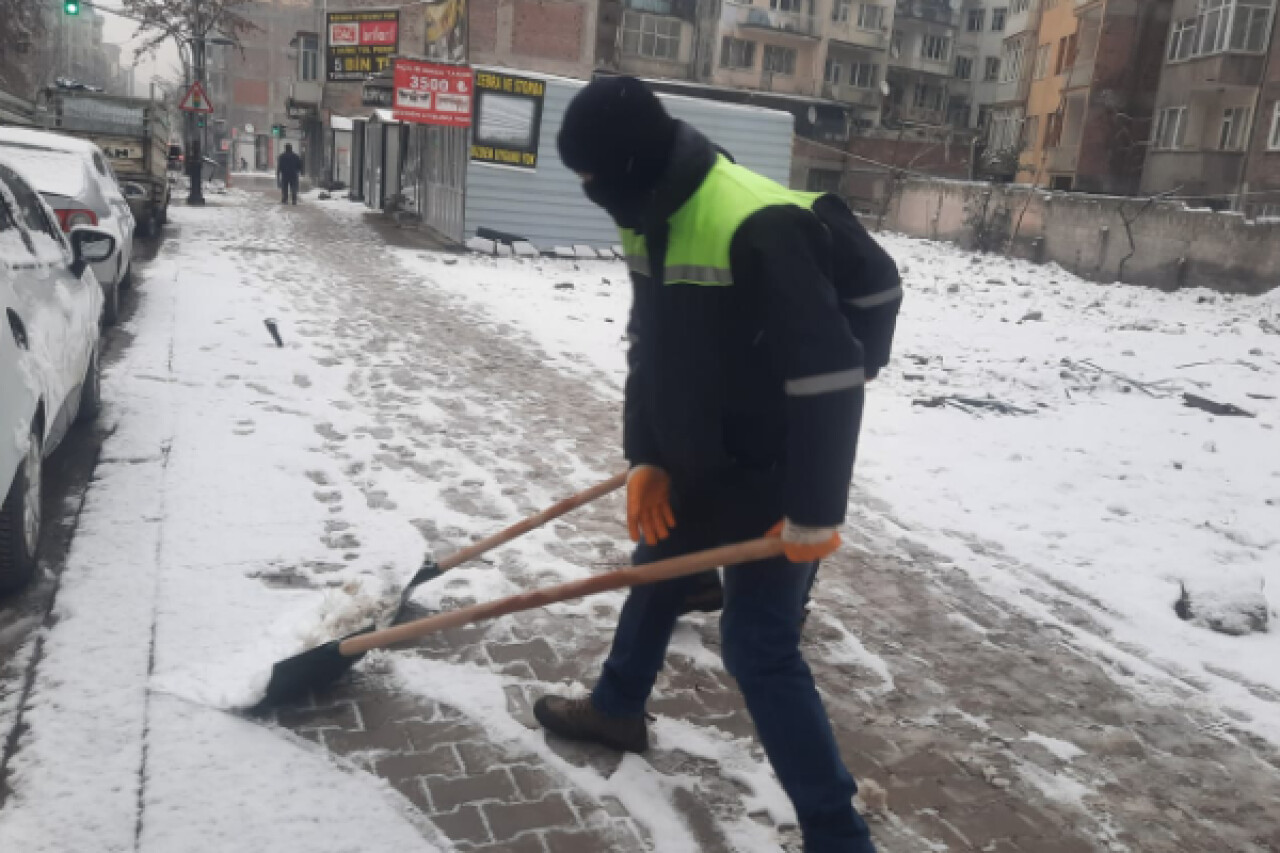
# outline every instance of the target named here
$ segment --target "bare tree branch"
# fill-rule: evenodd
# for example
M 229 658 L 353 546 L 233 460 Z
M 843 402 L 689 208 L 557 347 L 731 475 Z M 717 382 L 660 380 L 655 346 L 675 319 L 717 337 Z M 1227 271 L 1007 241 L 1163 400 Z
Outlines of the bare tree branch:
M 227 39 L 239 48 L 241 36 L 258 28 L 244 13 L 254 5 L 254 0 L 121 0 L 124 11 L 138 21 L 136 35 L 144 37 L 144 42 L 134 51 L 137 56 L 152 53 L 165 41 L 172 40 L 180 44 L 216 36 Z M 22 0 L 0 0 L 0 2 L 22 2 Z

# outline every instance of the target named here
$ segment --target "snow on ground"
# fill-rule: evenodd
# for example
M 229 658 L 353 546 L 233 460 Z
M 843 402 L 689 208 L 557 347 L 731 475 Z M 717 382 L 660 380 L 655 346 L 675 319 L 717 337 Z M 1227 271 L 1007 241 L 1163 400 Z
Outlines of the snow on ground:
M 125 359 L 106 374 L 106 420 L 114 426 L 90 489 L 56 602 L 57 626 L 48 632 L 9 781 L 14 792 L 0 816 L 0 848 L 31 853 L 73 850 L 224 851 L 250 842 L 254 848 L 324 851 L 420 849 L 433 834 L 375 778 L 336 767 L 308 744 L 285 739 L 217 709 L 242 705 L 254 696 L 272 662 L 299 649 L 332 605 L 321 589 L 345 586 L 377 593 L 421 558 L 422 542 L 412 527 L 351 498 L 344 511 L 379 548 L 344 548 L 331 511 L 347 487 L 331 486 L 314 424 L 355 431 L 358 424 L 346 399 L 344 370 L 320 369 L 306 346 L 296 339 L 277 351 L 261 322 L 282 307 L 243 262 L 247 257 L 268 256 L 280 247 L 246 232 L 231 213 L 213 207 L 172 211 L 179 227 L 204 230 L 200 239 L 170 240 L 146 275 L 146 296 L 127 330 L 135 336 Z M 317 813 L 342 819 L 317 822 Z
M 888 547 L 902 537 L 938 550 L 1002 597 L 1075 632 L 1081 645 L 1098 649 L 1128 671 L 1207 686 L 1214 700 L 1280 743 L 1280 715 L 1272 698 L 1280 694 L 1280 631 L 1231 638 L 1179 620 L 1172 609 L 1182 585 L 1263 589 L 1273 613 L 1280 605 L 1280 338 L 1263 329 L 1280 315 L 1280 290 L 1263 297 L 1227 296 L 1200 289 L 1175 293 L 1087 282 L 1060 268 L 971 253 L 946 245 L 886 234 L 883 240 L 900 265 L 907 293 L 891 367 L 871 386 L 851 512 L 853 523 Z M 494 328 L 517 327 L 542 345 L 552 362 L 596 377 L 617 396 L 625 373 L 625 329 L 630 297 L 625 267 L 617 262 L 451 256 L 400 249 L 400 261 L 423 275 L 425 286 L 448 289 L 484 308 Z M 1239 406 L 1257 417 L 1218 417 L 1182 404 L 1183 391 Z M 1007 404 L 1007 415 L 985 408 L 983 401 Z M 1081 611 L 1102 629 L 1081 626 Z

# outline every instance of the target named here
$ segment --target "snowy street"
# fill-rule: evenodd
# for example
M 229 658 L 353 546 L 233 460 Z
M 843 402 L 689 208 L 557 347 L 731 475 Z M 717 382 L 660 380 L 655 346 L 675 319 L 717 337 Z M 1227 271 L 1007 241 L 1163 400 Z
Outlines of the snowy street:
M 401 851 L 800 851 L 792 810 L 765 761 L 737 690 L 720 663 L 716 615 L 683 618 L 651 707 L 655 748 L 626 758 L 548 738 L 532 720 L 531 703 L 545 693 L 593 684 L 624 596 L 615 593 L 440 634 L 402 650 L 372 653 L 338 687 L 265 717 L 249 715 L 273 662 L 369 623 L 430 553 L 440 557 L 622 470 L 619 419 L 630 289 L 621 261 L 493 258 L 443 252 L 343 198 L 282 207 L 267 194 L 235 189 L 199 208 L 177 207 L 155 258 L 138 269 L 136 302 L 105 373 L 100 453 L 68 447 L 80 472 L 62 510 L 69 546 L 46 548 L 37 592 L 0 603 L 0 851 L 167 853 Z M 871 385 L 843 549 L 822 566 L 804 646 L 881 851 L 1279 853 L 1280 826 L 1280 289 L 1261 299 L 1095 285 L 1064 271 L 889 235 L 882 238 L 902 269 L 906 294 L 892 365 Z M 421 588 L 415 610 L 449 609 L 624 566 L 629 554 L 621 496 L 610 496 Z M 1183 394 L 1241 408 L 1251 416 L 1220 416 L 1186 404 Z M 275 319 L 285 345 L 278 349 L 263 324 Z M 1185 587 L 1194 619 L 1174 613 Z

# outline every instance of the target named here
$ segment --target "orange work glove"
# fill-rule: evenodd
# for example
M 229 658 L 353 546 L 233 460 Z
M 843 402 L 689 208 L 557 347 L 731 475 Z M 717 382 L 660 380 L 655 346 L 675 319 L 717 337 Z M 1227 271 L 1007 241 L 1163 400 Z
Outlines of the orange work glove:
M 651 546 L 668 537 L 671 528 L 675 526 L 675 520 L 670 501 L 670 477 L 663 469 L 650 465 L 639 465 L 629 471 L 627 483 L 627 520 L 631 540 L 638 542 L 642 534 L 646 543 Z
M 827 558 L 839 548 L 841 541 L 837 528 L 833 527 L 806 527 L 794 524 L 787 519 L 775 525 L 766 535 L 770 537 L 779 537 L 783 540 L 785 557 L 792 563 L 806 563 Z

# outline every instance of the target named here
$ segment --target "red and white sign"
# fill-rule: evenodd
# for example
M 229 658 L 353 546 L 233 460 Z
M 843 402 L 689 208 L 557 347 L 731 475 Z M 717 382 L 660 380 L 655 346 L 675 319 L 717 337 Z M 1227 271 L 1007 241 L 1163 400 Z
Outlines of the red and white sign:
M 201 83 L 196 80 L 185 94 L 179 106 L 180 110 L 197 113 L 210 114 L 214 112 L 213 106 L 209 100 Z
M 330 25 L 330 46 L 343 47 L 396 45 L 398 41 L 398 21 L 360 21 L 354 22 L 334 23 Z
M 469 127 L 471 123 L 473 80 L 473 72 L 469 66 L 450 65 L 397 58 L 393 64 L 393 117 L 398 120 L 413 123 L 455 127 Z

